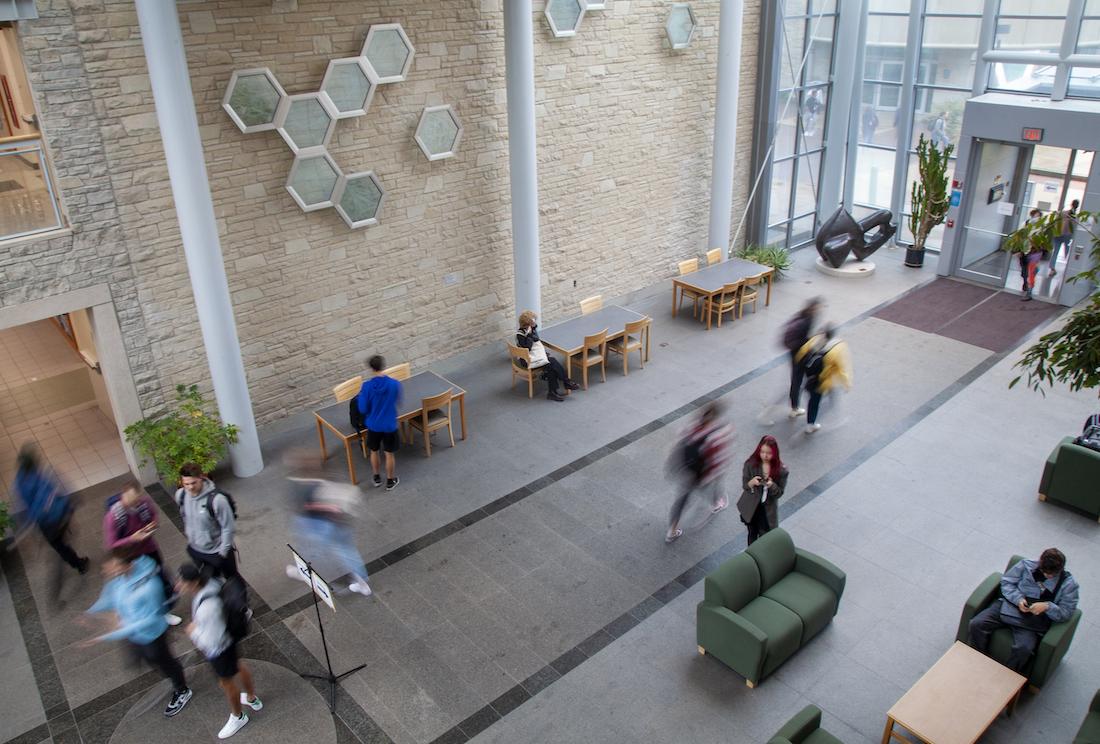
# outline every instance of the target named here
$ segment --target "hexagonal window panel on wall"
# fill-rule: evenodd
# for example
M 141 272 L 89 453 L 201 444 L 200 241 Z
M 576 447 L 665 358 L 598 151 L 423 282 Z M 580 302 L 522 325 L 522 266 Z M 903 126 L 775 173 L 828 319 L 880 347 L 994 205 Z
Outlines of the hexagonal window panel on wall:
M 337 186 L 343 176 L 338 166 L 329 154 L 323 150 L 295 157 L 285 188 L 302 210 L 308 212 L 334 206 Z
M 365 115 L 373 97 L 377 82 L 374 71 L 361 56 L 330 61 L 321 85 L 321 92 L 327 95 L 337 113 L 337 118 L 343 119 Z
M 233 72 L 222 102 L 222 107 L 243 133 L 252 133 L 270 130 L 275 128 L 276 115 L 280 106 L 287 97 L 286 93 L 273 74 L 266 68 L 238 70 Z
M 385 194 L 381 183 L 373 171 L 348 174 L 337 188 L 336 210 L 348 226 L 354 229 L 379 224 L 379 215 Z
M 692 41 L 696 27 L 696 20 L 691 6 L 686 3 L 676 3 L 671 6 L 666 26 L 666 34 L 671 47 L 675 50 L 687 48 Z
M 362 55 L 371 69 L 376 73 L 378 83 L 384 84 L 404 81 L 411 66 L 415 52 L 414 48 L 400 24 L 376 24 L 369 28 L 362 51 Z
M 568 38 L 576 35 L 587 9 L 587 0 L 546 0 L 544 14 L 553 35 L 558 38 Z
M 455 154 L 463 130 L 462 126 L 450 105 L 426 107 L 423 111 L 414 136 L 415 141 L 429 161 L 439 160 L 451 157 Z
M 338 114 L 328 96 L 317 93 L 308 93 L 288 96 L 281 104 L 275 120 L 276 129 L 296 155 L 309 148 L 326 146 L 332 136 Z

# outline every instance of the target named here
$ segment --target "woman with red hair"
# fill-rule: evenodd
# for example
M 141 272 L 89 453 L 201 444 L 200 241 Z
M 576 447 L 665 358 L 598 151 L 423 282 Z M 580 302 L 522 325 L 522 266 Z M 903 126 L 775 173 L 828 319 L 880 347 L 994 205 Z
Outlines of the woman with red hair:
M 782 465 L 777 440 L 769 435 L 764 435 L 753 453 L 744 463 L 742 477 L 743 491 L 737 505 L 742 521 L 748 528 L 748 541 L 750 545 L 762 535 L 778 526 L 778 500 L 783 494 L 788 480 L 788 470 Z

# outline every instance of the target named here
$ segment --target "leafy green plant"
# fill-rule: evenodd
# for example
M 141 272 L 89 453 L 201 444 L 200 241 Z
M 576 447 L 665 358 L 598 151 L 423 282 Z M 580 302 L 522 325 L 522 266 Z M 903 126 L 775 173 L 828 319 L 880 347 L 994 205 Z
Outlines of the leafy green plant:
M 776 269 L 776 279 L 780 278 L 784 271 L 788 270 L 792 264 L 788 250 L 778 245 L 768 245 L 764 246 L 754 245 L 745 245 L 736 252 L 737 257 Z
M 909 218 L 909 225 L 914 239 L 912 249 L 923 251 L 928 236 L 933 229 L 944 222 L 949 205 L 947 169 L 950 165 L 950 157 L 955 148 L 951 143 L 941 150 L 922 134 L 919 138 L 917 149 L 919 176 L 911 186 L 912 212 Z
M 1073 391 L 1097 388 L 1100 395 L 1100 293 L 1094 292 L 1081 309 L 1075 311 L 1060 329 L 1044 335 L 1023 353 L 1023 357 L 1013 366 L 1023 371 L 1008 384 L 1012 388 L 1026 376 L 1028 387 L 1045 395 L 1044 387 L 1052 387 L 1057 383 L 1066 384 Z M 1099 212 L 1079 212 L 1076 216 L 1079 229 L 1076 235 L 1087 234 L 1092 244 L 1091 253 L 1092 267 L 1069 278 L 1069 282 L 1086 281 L 1100 284 L 1100 236 L 1094 230 L 1097 220 L 1100 216 Z M 1018 231 L 1025 233 L 1020 239 L 1026 245 L 1031 233 L 1050 229 L 1044 226 L 1045 218 Z
M 9 513 L 9 507 L 7 503 L 8 502 L 0 501 L 0 538 L 4 537 L 9 529 L 13 526 L 13 520 Z
M 238 429 L 235 425 L 223 424 L 219 417 L 206 411 L 206 402 L 196 385 L 185 386 L 181 384 L 176 387 L 176 408 L 158 417 L 143 419 L 126 427 L 124 432 L 127 439 L 144 459 L 141 465 L 152 462 L 162 480 L 174 484 L 179 476 L 179 469 L 184 463 L 193 462 L 199 465 L 204 472 L 210 472 L 225 455 L 229 445 L 237 442 Z
M 1060 230 L 1061 213 L 1056 211 L 1048 214 L 1033 222 L 1026 223 L 1005 237 L 1001 244 L 1001 249 L 1012 254 L 1027 254 L 1033 245 L 1047 251 L 1051 250 L 1054 238 Z

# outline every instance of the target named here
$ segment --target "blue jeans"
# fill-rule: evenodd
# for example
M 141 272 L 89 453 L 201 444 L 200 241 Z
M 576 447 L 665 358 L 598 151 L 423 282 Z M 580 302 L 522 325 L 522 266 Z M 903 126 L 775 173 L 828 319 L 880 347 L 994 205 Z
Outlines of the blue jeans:
M 1066 235 L 1058 235 L 1053 238 L 1053 246 L 1050 254 L 1049 263 L 1049 269 L 1056 269 L 1056 263 L 1062 246 L 1067 247 L 1067 261 L 1069 246 L 1072 240 L 1072 236 Z
M 351 526 L 330 520 L 299 515 L 294 517 L 294 526 L 301 542 L 306 543 L 300 547 L 303 556 L 312 563 L 323 557 L 328 557 L 335 561 L 342 570 L 364 580 L 368 578 L 365 563 L 355 544 Z

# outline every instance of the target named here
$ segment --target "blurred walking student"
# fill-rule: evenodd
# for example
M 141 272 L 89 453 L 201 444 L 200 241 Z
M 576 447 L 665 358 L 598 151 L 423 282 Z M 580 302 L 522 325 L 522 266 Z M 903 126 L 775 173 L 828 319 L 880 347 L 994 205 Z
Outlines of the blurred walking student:
M 370 597 L 372 591 L 368 583 L 368 573 L 363 559 L 355 543 L 353 528 L 354 519 L 361 500 L 361 493 L 358 487 L 345 483 L 336 483 L 323 478 L 318 459 L 311 456 L 302 456 L 292 463 L 297 473 L 289 479 L 294 510 L 293 525 L 296 551 L 312 563 L 326 565 L 336 564 L 337 570 L 351 575 L 348 590 Z M 296 565 L 287 565 L 286 572 L 290 578 L 302 578 Z
M 79 556 L 69 543 L 71 520 L 74 510 L 71 500 L 64 492 L 56 476 L 41 462 L 36 448 L 31 444 L 25 444 L 18 454 L 13 490 L 19 495 L 25 509 L 23 531 L 35 525 L 53 550 L 60 556 L 62 560 L 81 574 L 86 574 L 90 562 L 88 558 Z
M 208 566 L 201 570 L 192 564 L 184 564 L 179 570 L 178 590 L 184 595 L 192 596 L 192 621 L 186 629 L 191 641 L 209 662 L 227 699 L 231 715 L 218 734 L 219 740 L 231 737 L 247 724 L 249 719 L 242 706 L 258 711 L 263 708 L 263 702 L 256 696 L 251 671 L 238 659 L 237 640 L 230 631 L 224 601 L 221 592 L 223 581 L 212 577 Z
M 666 542 L 672 543 L 684 533 L 679 524 L 689 497 L 697 490 L 710 491 L 712 513 L 716 513 L 728 507 L 728 499 L 722 488 L 721 478 L 725 470 L 732 431 L 728 424 L 721 421 L 722 405 L 715 400 L 704 408 L 697 422 L 687 431 L 679 449 L 680 466 L 686 475 L 687 481 L 682 492 L 675 500 L 670 511 L 670 521 L 666 536 Z
M 741 519 L 748 529 L 748 544 L 752 544 L 757 538 L 778 526 L 778 500 L 783 496 L 788 478 L 788 471 L 781 461 L 778 443 L 774 437 L 765 434 L 752 454 L 744 463 L 742 473 L 743 490 L 737 504 Z
M 174 583 L 164 562 L 154 535 L 158 527 L 158 510 L 152 499 L 136 481 L 131 480 L 124 485 L 120 493 L 108 498 L 103 521 L 104 546 L 109 553 L 120 549 L 149 557 L 157 564 L 159 577 L 163 586 L 165 599 L 169 608 L 174 602 Z M 177 615 L 168 614 L 165 619 L 172 625 L 180 624 L 181 620 Z
M 402 386 L 399 381 L 384 374 L 385 360 L 380 354 L 369 358 L 368 364 L 374 375 L 364 382 L 357 397 L 357 403 L 367 431 L 367 442 L 373 474 L 373 487 L 382 486 L 380 449 L 385 452 L 386 490 L 392 490 L 400 483 L 395 471 L 395 453 L 399 447 L 397 416 L 398 408 L 402 398 Z
M 115 629 L 87 641 L 82 645 L 89 645 L 106 640 L 125 640 L 134 658 L 150 664 L 172 683 L 173 690 L 163 715 L 170 717 L 177 715 L 192 697 L 181 664 L 172 654 L 167 641 L 169 624 L 165 619 L 166 599 L 156 563 L 150 555 L 137 553 L 131 548 L 116 548 L 103 566 L 103 572 L 107 580 L 98 599 L 86 612 L 91 613 L 113 612 L 117 615 L 118 625 Z
M 1036 279 L 1044 254 L 1044 250 L 1033 234 L 1029 247 L 1029 251 L 1025 254 L 1018 254 L 1021 268 L 1024 295 L 1020 300 L 1025 301 L 1031 301 Z M 1032 208 L 1024 225 L 1031 225 L 1040 221 L 1042 217 L 1040 210 Z
M 1049 277 L 1057 274 L 1056 265 L 1061 249 L 1064 245 L 1067 251 L 1067 260 L 1070 245 L 1073 239 L 1073 233 L 1076 215 L 1079 205 L 1079 200 L 1073 198 L 1070 208 L 1061 212 L 1058 222 L 1059 231 L 1053 240 L 1053 246 L 1049 259 Z
M 218 489 L 197 464 L 187 463 L 180 467 L 181 487 L 175 494 L 175 499 L 180 511 L 188 544 L 187 551 L 194 562 L 200 566 L 209 565 L 218 576 L 229 577 L 238 575 L 234 543 L 236 515 L 235 505 L 228 495 Z
M 783 345 L 790 353 L 791 374 L 790 385 L 790 417 L 793 419 L 806 413 L 806 409 L 802 408 L 800 403 L 804 373 L 804 366 L 796 356 L 810 338 L 815 320 L 822 304 L 820 298 L 813 298 L 794 316 L 786 324 L 782 341 Z
M 809 396 L 806 433 L 811 435 L 822 427 L 817 421 L 823 396 L 836 391 L 841 384 L 846 390 L 851 390 L 851 363 L 847 343 L 835 337 L 835 330 L 830 324 L 823 332 L 809 339 L 796 356 L 796 360 L 803 364 L 805 372 L 805 386 Z

